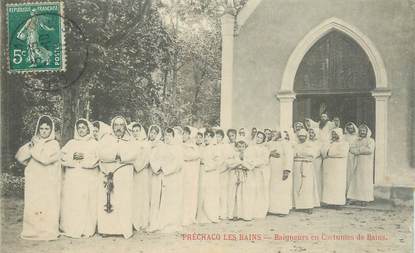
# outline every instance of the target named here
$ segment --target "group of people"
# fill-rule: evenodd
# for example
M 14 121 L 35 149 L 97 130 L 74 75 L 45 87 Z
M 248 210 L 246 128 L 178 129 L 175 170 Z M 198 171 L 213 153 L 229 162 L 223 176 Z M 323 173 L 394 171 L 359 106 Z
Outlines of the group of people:
M 76 120 L 73 138 L 61 148 L 55 138 L 54 122 L 51 117 L 44 115 L 39 118 L 32 140 L 20 148 L 16 155 L 17 160 L 25 165 L 25 196 L 22 238 L 32 240 L 55 240 L 62 234 L 71 238 L 91 237 L 97 232 L 103 236 L 121 235 L 127 238 L 133 236 L 133 230 L 151 232 L 177 232 L 184 226 L 196 223 L 215 223 L 225 219 L 241 219 L 246 221 L 265 218 L 267 214 L 286 215 L 293 209 L 309 212 L 321 205 L 337 208 L 350 200 L 363 204 L 373 200 L 373 163 L 375 144 L 367 125 L 357 126 L 350 122 L 341 129 L 339 120 L 330 121 L 326 114 L 322 114 L 319 123 L 309 119 L 295 123 L 292 129 L 262 129 L 252 128 L 248 134 L 246 128 L 225 130 L 218 127 L 197 129 L 189 126 L 162 129 L 156 125 L 151 125 L 147 130 L 138 122 L 128 123 L 123 116 L 114 117 L 109 125 L 99 121 L 91 123 L 85 119 Z

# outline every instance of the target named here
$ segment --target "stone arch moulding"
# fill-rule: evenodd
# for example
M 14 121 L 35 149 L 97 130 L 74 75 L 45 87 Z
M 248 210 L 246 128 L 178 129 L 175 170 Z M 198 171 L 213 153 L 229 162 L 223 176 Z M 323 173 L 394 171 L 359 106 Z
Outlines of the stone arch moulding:
M 391 94 L 390 90 L 388 86 L 386 69 L 380 54 L 371 40 L 355 27 L 340 19 L 332 17 L 326 20 L 309 32 L 298 44 L 290 56 L 283 73 L 281 87 L 277 95 L 280 105 L 280 126 L 287 129 L 291 127 L 293 116 L 293 103 L 295 99 L 294 82 L 297 70 L 304 56 L 315 43 L 321 38 L 333 30 L 338 30 L 348 35 L 356 41 L 366 53 L 372 65 L 375 75 L 376 83 L 375 90 L 372 91 L 372 94 L 375 99 L 376 113 L 376 124 L 375 179 L 376 185 L 389 185 L 388 178 L 387 163 L 387 127 L 388 99 Z

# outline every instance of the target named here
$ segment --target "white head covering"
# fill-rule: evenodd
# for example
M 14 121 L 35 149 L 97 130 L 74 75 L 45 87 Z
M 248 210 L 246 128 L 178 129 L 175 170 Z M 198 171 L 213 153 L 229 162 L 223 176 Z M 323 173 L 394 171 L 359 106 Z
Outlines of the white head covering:
M 190 131 L 190 133 L 189 138 L 190 138 L 188 142 L 190 144 L 195 144 L 196 137 L 198 130 L 198 129 L 191 126 L 185 126 L 186 129 L 187 127 Z
M 306 136 L 308 139 L 308 132 L 303 128 L 301 129 L 297 132 L 297 136 Z
M 132 134 L 133 127 L 137 125 L 140 126 L 140 134 L 138 139 L 142 141 L 147 139 L 147 134 L 145 130 L 142 125 L 138 122 L 134 122 L 136 121 L 132 122 L 128 125 L 129 132 L 130 131 Z
M 74 127 L 74 139 L 79 140 L 88 140 L 94 138 L 93 135 L 93 127 L 91 123 L 87 120 L 83 118 L 81 118 L 77 120 Z M 79 136 L 79 134 L 77 128 L 78 123 L 79 123 L 81 122 L 85 123 L 88 128 L 89 132 L 88 134 L 87 134 L 83 137 Z
M 36 125 L 35 133 L 34 135 L 36 136 L 41 140 L 45 142 L 47 141 L 54 140 L 56 136 L 55 135 L 55 125 L 53 120 L 50 116 L 46 115 L 43 115 L 39 117 Z M 39 136 L 40 121 L 44 118 L 46 118 L 50 120 L 51 124 L 52 124 L 51 129 L 50 135 L 46 138 L 44 139 Z
M 338 140 L 339 142 L 343 141 L 344 136 L 343 134 L 343 130 L 340 128 L 335 128 L 330 131 L 332 132 L 337 132 L 335 133 L 339 136 L 339 140 Z M 331 136 L 330 139 L 331 141 Z
M 97 122 L 99 126 L 98 135 L 97 133 L 98 137 L 97 135 L 98 140 L 102 139 L 102 137 L 106 135 L 111 133 L 112 132 L 111 127 L 107 124 L 101 121 L 94 121 L 93 124 L 96 122 Z
M 161 140 L 162 134 L 161 128 L 157 125 L 151 125 L 148 129 L 148 135 L 147 133 L 148 138 L 150 137 L 150 133 L 153 128 L 157 129 L 158 131 L 158 133 L 155 138 L 155 141 L 157 141 Z
M 114 124 L 117 119 L 121 119 L 124 123 L 125 127 L 125 132 L 122 138 L 120 139 L 126 140 L 128 140 L 127 141 L 131 139 L 131 134 L 128 129 L 126 119 L 122 116 L 115 116 L 111 121 L 111 132 L 110 134 L 116 137 L 114 130 Z
M 301 126 L 303 130 L 305 128 L 304 124 L 302 122 L 298 121 L 299 122 L 295 122 L 293 125 L 293 130 L 295 133 L 295 129 L 297 125 Z
M 372 137 L 372 132 L 369 127 L 365 124 L 363 124 L 359 125 L 359 129 L 361 127 L 366 127 L 367 131 L 367 134 L 365 138 L 367 138 L 367 139 Z
M 347 135 L 357 135 L 358 133 L 358 127 L 353 122 L 349 122 L 345 124 L 344 129 L 344 134 Z M 350 126 L 348 125 L 352 125 L 355 131 L 353 134 L 350 134 L 347 130 L 347 126 Z
M 183 141 L 183 131 L 182 127 L 178 126 L 176 126 L 172 128 L 174 132 L 174 141 L 173 139 L 174 144 L 181 144 Z
M 319 138 L 319 134 L 320 130 L 318 126 L 319 125 L 311 127 L 308 129 L 308 131 L 313 130 L 315 135 L 313 139 L 314 140 L 318 140 Z M 308 135 L 310 135 L 309 132 Z

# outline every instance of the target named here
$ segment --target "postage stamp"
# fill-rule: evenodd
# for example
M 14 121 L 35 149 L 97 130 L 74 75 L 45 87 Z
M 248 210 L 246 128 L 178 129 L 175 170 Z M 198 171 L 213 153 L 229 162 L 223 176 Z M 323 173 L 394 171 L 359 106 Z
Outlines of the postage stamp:
M 66 69 L 65 38 L 63 12 L 63 2 L 32 2 L 26 3 L 7 4 L 8 44 L 8 53 L 9 71 L 13 73 L 26 72 L 65 71 Z

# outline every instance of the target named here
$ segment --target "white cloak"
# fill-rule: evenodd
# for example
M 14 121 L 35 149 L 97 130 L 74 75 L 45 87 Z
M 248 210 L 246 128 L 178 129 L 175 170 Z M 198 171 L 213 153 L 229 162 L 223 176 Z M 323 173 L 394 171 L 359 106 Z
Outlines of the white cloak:
M 305 142 L 296 144 L 294 148 L 294 157 L 293 180 L 293 196 L 294 202 L 293 204 L 296 209 L 308 209 L 312 208 L 319 202 L 316 189 L 315 183 L 314 168 L 313 163 L 315 154 L 312 145 L 307 141 Z
M 273 142 L 270 146 L 270 151 L 275 151 L 281 156 L 278 158 L 270 157 L 270 165 L 271 171 L 270 175 L 269 212 L 275 214 L 288 214 L 292 206 L 292 171 L 293 159 L 292 148 L 290 144 L 283 140 L 279 140 Z M 283 181 L 283 171 L 285 170 L 291 171 L 290 172 L 287 179 Z
M 133 163 L 136 158 L 136 154 L 130 140 L 126 137 L 119 139 L 111 133 L 102 138 L 98 145 L 98 154 L 100 162 L 100 172 L 98 186 L 98 233 L 109 235 L 122 235 L 126 238 L 132 237 L 133 232 L 133 217 L 132 213 L 133 209 L 133 174 L 134 168 Z M 112 205 L 112 211 L 107 213 L 105 205 L 107 204 L 107 190 L 104 183 L 108 181 L 108 176 L 113 172 L 113 179 L 114 187 L 113 191 L 110 195 L 110 201 Z M 120 160 L 115 159 L 118 153 Z
M 184 159 L 183 168 L 183 225 L 188 225 L 196 223 L 196 218 L 198 202 L 199 181 L 200 165 L 200 158 L 199 147 L 192 143 L 183 143 L 183 155 Z
M 162 143 L 152 148 L 150 156 L 150 164 L 152 172 L 151 181 L 150 217 L 150 225 L 148 229 L 151 232 L 159 230 L 163 232 L 172 232 L 181 230 L 183 205 L 183 178 L 182 174 L 183 160 L 182 145 L 174 144 L 168 144 Z
M 254 157 L 255 153 L 249 147 L 244 151 L 243 158 L 241 160 L 240 153 L 234 148 L 232 154 L 227 161 L 227 165 L 229 169 L 228 209 L 228 219 L 237 218 L 249 221 L 254 219 L 255 209 L 254 205 L 255 201 L 255 178 L 253 172 Z
M 269 185 L 270 177 L 269 154 L 269 150 L 265 144 L 266 143 L 261 143 L 263 144 L 259 144 L 251 145 L 250 147 L 254 153 L 254 167 L 253 172 L 255 180 L 255 215 L 254 213 L 255 218 L 265 218 L 269 208 Z
M 95 234 L 97 222 L 97 196 L 98 170 L 97 165 L 98 161 L 97 148 L 97 142 L 92 137 L 85 139 L 71 139 L 62 149 L 62 165 L 65 167 L 62 191 L 61 216 L 61 222 L 60 226 L 64 235 L 75 238 L 89 237 Z M 75 152 L 84 154 L 84 160 L 74 160 L 73 156 Z
M 347 197 L 350 199 L 361 201 L 373 201 L 374 197 L 373 174 L 374 153 L 375 147 L 375 141 L 371 138 L 364 138 L 358 140 L 355 144 L 354 148 L 351 149 L 351 151 L 356 157 L 356 165 L 351 175 L 350 180 L 350 185 L 348 190 Z
M 322 153 L 323 157 L 323 181 L 322 202 L 333 205 L 344 205 L 345 203 L 346 188 L 347 168 L 347 157 L 349 150 L 349 146 L 347 142 L 341 141 L 336 141 L 329 144 L 328 148 L 324 148 Z
M 60 150 L 59 143 L 53 139 L 44 141 L 40 141 L 30 148 L 28 143 L 20 148 L 16 155 L 16 159 L 20 162 L 27 165 L 24 173 L 25 177 L 24 198 L 23 230 L 21 234 L 21 239 L 34 240 L 55 240 L 59 235 L 59 220 L 60 204 L 61 182 L 62 170 L 59 161 Z
M 197 214 L 197 219 L 198 223 L 205 223 L 218 222 L 219 218 L 220 210 L 220 206 L 219 197 L 220 191 L 219 174 L 218 165 L 219 157 L 218 150 L 214 147 L 216 146 L 211 144 L 204 146 L 201 150 L 201 170 L 200 177 L 198 209 Z
M 134 182 L 133 205 L 133 224 L 135 229 L 138 230 L 147 228 L 149 223 L 150 207 L 151 175 L 151 171 L 148 165 L 149 157 L 149 147 L 147 142 L 143 140 L 133 140 L 132 145 L 136 153 L 136 157 L 134 161 Z

